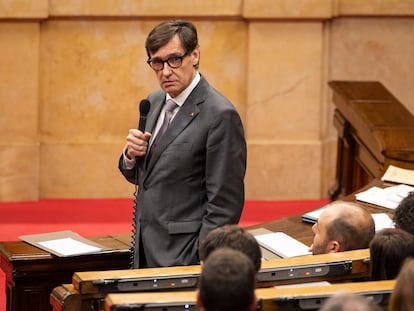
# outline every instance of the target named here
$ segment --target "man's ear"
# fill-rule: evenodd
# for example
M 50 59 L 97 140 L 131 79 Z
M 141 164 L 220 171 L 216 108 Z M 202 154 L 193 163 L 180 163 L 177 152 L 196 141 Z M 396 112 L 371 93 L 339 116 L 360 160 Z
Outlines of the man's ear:
M 198 65 L 200 61 L 200 51 L 197 47 L 196 49 L 194 49 L 191 55 L 192 55 L 193 59 L 193 65 L 194 67 L 198 66 Z
M 335 240 L 333 240 L 328 243 L 328 249 L 327 249 L 329 253 L 336 253 L 341 251 L 341 247 L 339 242 Z

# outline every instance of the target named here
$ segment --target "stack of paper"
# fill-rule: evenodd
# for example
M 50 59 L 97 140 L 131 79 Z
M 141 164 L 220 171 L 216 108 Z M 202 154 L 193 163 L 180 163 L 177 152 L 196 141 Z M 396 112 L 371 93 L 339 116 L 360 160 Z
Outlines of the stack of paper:
M 390 164 L 385 173 L 381 179 L 383 181 L 388 181 L 392 182 L 397 183 L 412 185 L 414 186 L 414 170 L 410 170 L 401 168 L 391 165 Z
M 395 209 L 403 198 L 405 198 L 408 194 L 410 192 L 414 191 L 414 187 L 403 184 L 399 185 L 385 188 L 376 187 L 372 187 L 365 191 L 356 194 L 356 199 L 359 201 L 365 202 L 380 206 L 391 209 Z
M 394 228 L 395 226 L 395 225 L 392 219 L 385 213 L 374 213 L 376 214 L 371 214 L 374 220 L 375 224 L 375 231 L 377 232 L 383 229 L 388 228 Z
M 261 246 L 275 253 L 279 256 L 283 258 L 294 257 L 299 256 L 310 255 L 312 254 L 309 250 L 308 246 L 288 235 L 282 232 L 268 233 L 270 234 L 256 235 L 255 237 Z
M 104 246 L 85 238 L 70 230 L 56 232 L 44 233 L 20 236 L 19 238 L 24 241 L 58 256 L 62 257 L 98 253 L 108 251 L 108 248 Z

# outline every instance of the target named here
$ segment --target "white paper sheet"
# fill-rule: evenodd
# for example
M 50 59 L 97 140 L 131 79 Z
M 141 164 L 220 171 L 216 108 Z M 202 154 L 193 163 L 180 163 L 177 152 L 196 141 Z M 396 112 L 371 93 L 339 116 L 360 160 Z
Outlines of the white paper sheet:
M 260 235 L 255 236 L 260 245 L 266 248 L 275 253 L 283 258 L 310 255 L 313 253 L 309 252 L 309 247 L 301 242 L 290 236 L 282 232 L 276 232 L 272 233 Z
M 101 248 L 95 247 L 81 242 L 71 238 L 63 238 L 61 239 L 52 240 L 44 241 L 40 241 L 39 244 L 45 247 L 55 251 L 65 256 L 77 255 L 98 252 L 102 250 Z

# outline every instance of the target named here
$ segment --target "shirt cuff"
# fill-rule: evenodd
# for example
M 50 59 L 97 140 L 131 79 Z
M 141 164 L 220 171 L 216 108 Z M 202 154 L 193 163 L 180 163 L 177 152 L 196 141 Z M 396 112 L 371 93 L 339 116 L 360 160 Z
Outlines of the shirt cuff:
M 136 160 L 134 159 L 128 159 L 127 155 L 126 157 L 127 148 L 125 148 L 123 154 L 123 164 L 124 168 L 129 170 L 133 168 L 134 168 L 135 164 L 136 164 Z

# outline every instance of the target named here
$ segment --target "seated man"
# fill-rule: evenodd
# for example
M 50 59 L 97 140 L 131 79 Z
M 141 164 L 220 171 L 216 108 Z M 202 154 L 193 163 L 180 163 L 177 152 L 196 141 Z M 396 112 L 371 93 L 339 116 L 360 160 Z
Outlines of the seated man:
M 223 247 L 217 249 L 211 253 L 203 264 L 202 270 L 199 280 L 199 288 L 197 294 L 197 305 L 201 311 L 227 311 L 231 310 L 244 311 L 256 310 L 257 300 L 255 294 L 256 272 L 252 261 L 244 254 L 237 250 Z
M 388 280 L 396 278 L 405 259 L 410 257 L 414 257 L 414 236 L 408 232 L 397 228 L 386 228 L 376 233 L 370 243 L 371 275 L 371 280 Z
M 356 203 L 341 201 L 337 201 L 330 204 L 320 215 L 317 223 L 313 225 L 312 229 L 314 233 L 313 243 L 309 249 L 314 255 L 319 254 L 331 253 L 368 248 L 371 240 L 375 234 L 375 224 L 371 214 Z
M 255 237 L 245 229 L 237 225 L 224 225 L 213 230 L 209 233 L 199 246 L 199 257 L 201 263 L 207 259 L 211 252 L 220 247 L 227 247 L 241 251 L 249 257 L 253 262 L 256 272 L 258 272 L 261 266 L 261 262 L 262 256 L 260 247 Z

